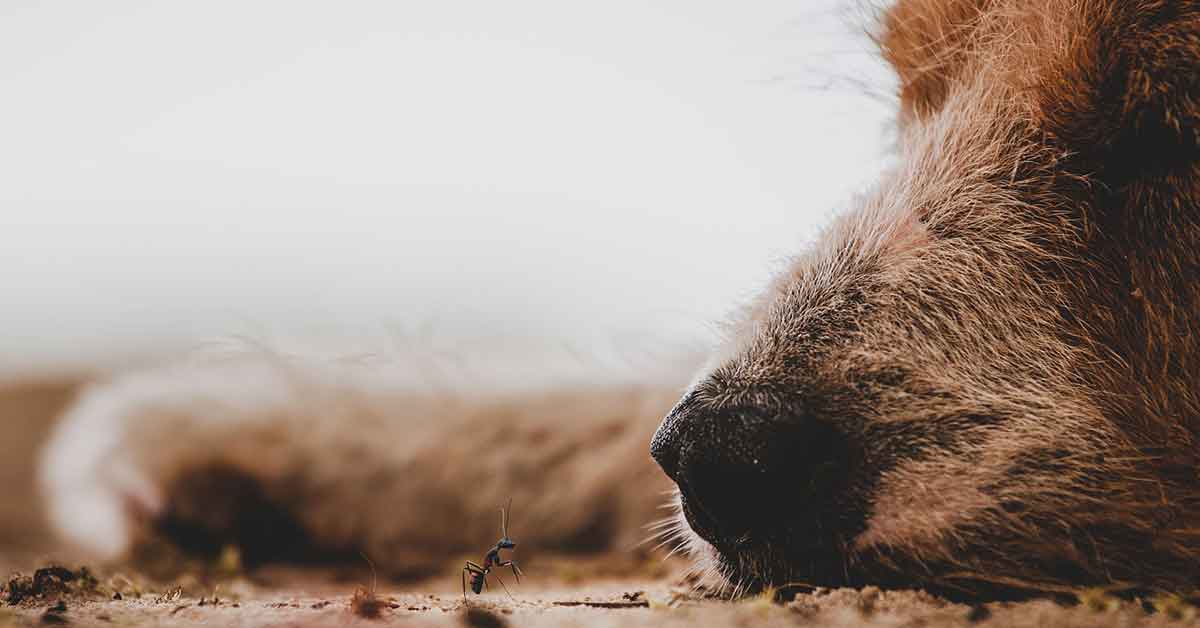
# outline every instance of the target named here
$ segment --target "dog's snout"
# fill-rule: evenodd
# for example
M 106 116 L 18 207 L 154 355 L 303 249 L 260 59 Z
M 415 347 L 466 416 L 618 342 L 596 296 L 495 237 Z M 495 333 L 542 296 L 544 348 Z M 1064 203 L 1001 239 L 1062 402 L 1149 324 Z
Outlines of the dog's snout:
M 786 525 L 811 505 L 811 501 L 835 483 L 839 475 L 844 475 L 847 455 L 844 438 L 826 422 L 806 417 L 780 417 L 752 408 L 728 408 L 714 411 L 681 403 L 663 422 L 654 436 L 651 446 L 652 456 L 679 487 L 684 501 L 684 511 L 693 529 L 712 542 L 735 539 L 752 530 Z

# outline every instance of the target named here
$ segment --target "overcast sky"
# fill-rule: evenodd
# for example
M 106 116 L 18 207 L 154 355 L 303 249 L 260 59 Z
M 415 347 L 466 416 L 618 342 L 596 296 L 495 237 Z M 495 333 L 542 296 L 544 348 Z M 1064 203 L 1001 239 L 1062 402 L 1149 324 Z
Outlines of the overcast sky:
M 854 86 L 859 80 L 886 90 L 886 79 L 837 2 L 761 0 L 752 3 L 624 0 L 594 2 L 461 0 L 352 2 L 264 1 L 4 1 L 0 12 L 0 372 L 26 372 L 168 354 L 230 335 L 353 346 L 379 334 L 434 333 L 448 343 L 466 337 L 695 338 L 762 283 L 773 266 L 799 246 L 877 172 L 886 147 L 887 109 Z

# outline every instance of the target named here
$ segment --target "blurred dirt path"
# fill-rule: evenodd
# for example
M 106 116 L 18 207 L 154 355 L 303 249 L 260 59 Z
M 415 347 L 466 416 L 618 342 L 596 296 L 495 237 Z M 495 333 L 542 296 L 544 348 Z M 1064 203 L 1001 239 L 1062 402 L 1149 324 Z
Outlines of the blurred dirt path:
M 511 586 L 513 597 L 493 592 L 463 600 L 455 584 L 446 579 L 413 587 L 380 586 L 377 592 L 378 604 L 374 618 L 356 614 L 353 603 L 354 585 L 327 582 L 293 583 L 273 589 L 222 593 L 201 598 L 182 595 L 171 590 L 123 596 L 121 600 L 46 600 L 15 606 L 0 606 L 0 626 L 29 626 L 59 623 L 114 626 L 151 625 L 178 627 L 206 625 L 239 626 L 470 626 L 480 628 L 562 626 L 593 628 L 609 626 L 904 626 L 938 628 L 945 626 L 1200 626 L 1193 609 L 1161 607 L 1149 614 L 1138 601 L 1111 601 L 1064 606 L 1048 601 L 970 606 L 947 603 L 922 593 L 839 590 L 820 590 L 780 602 L 765 595 L 736 602 L 698 599 L 684 595 L 667 580 L 590 583 L 576 587 L 548 582 Z

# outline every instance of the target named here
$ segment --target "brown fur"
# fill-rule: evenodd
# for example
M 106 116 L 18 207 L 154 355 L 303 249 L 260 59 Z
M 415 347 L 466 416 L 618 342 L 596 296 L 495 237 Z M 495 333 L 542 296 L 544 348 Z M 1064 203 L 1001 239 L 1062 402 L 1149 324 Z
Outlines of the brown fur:
M 1150 0 L 902 0 L 881 16 L 878 42 L 900 78 L 898 163 L 752 304 L 671 416 L 689 422 L 732 408 L 826 423 L 849 442 L 848 474 L 820 490 L 776 496 L 803 505 L 803 518 L 762 523 L 762 534 L 720 549 L 689 531 L 685 517 L 668 525 L 701 567 L 728 584 L 753 587 L 799 580 L 824 585 L 875 583 L 987 594 L 1003 590 L 1097 584 L 1190 591 L 1200 574 L 1200 501 L 1195 445 L 1200 422 L 1200 173 L 1197 166 L 1200 71 L 1200 3 Z M 494 540 L 493 510 L 510 495 L 514 498 L 513 534 L 522 550 L 624 547 L 650 515 L 665 480 L 651 468 L 644 449 L 655 418 L 670 403 L 670 383 L 546 395 L 397 395 L 359 385 L 362 374 L 285 377 L 289 370 L 259 364 L 246 373 L 221 364 L 131 376 L 93 391 L 74 409 L 45 457 L 45 485 L 60 527 L 91 507 L 108 525 L 95 535 L 74 526 L 74 538 L 109 552 L 125 549 L 138 521 L 113 503 L 133 503 L 149 515 L 202 519 L 214 492 L 179 480 L 215 468 L 234 469 L 258 487 L 251 493 L 289 513 L 313 545 L 364 548 L 388 571 L 426 570 L 449 552 L 476 552 Z M 236 527 L 237 502 L 209 528 Z M 237 392 L 246 380 L 269 394 Z M 114 430 L 110 442 L 90 442 L 103 429 Z
M 1190 2 L 906 0 L 883 15 L 880 45 L 900 77 L 901 164 L 792 267 L 748 315 L 711 371 L 682 404 L 710 412 L 726 407 L 804 408 L 852 435 L 863 465 L 845 490 L 866 511 L 860 528 L 844 527 L 789 559 L 786 540 L 721 553 L 696 537 L 688 541 L 700 559 L 734 582 L 885 582 L 982 590 L 990 583 L 1048 588 L 1058 584 L 1117 584 L 1190 589 L 1198 574 L 1200 485 L 1195 470 L 1200 368 L 1200 180 L 1196 162 L 1197 78 L 1200 74 L 1200 4 Z

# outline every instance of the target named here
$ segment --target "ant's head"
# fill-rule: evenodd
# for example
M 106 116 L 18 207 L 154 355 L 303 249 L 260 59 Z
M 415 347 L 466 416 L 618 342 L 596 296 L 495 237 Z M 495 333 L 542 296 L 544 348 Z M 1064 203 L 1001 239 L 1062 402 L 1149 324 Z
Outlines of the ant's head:
M 500 539 L 497 544 L 497 547 L 503 549 L 508 549 L 510 550 L 516 547 L 516 543 L 512 540 L 506 536 Z

